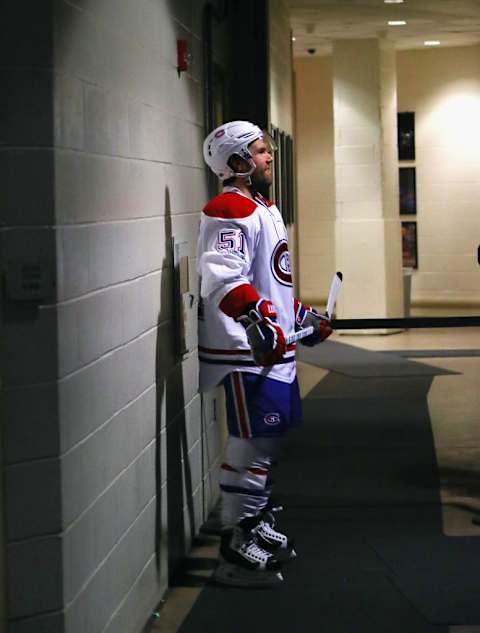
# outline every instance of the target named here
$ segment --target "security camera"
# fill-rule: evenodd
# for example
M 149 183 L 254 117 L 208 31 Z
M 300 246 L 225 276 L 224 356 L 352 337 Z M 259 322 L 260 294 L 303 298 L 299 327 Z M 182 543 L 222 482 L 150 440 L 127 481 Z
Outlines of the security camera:
M 314 55 L 316 52 L 316 48 L 308 48 L 307 51 L 309 54 L 310 55 Z

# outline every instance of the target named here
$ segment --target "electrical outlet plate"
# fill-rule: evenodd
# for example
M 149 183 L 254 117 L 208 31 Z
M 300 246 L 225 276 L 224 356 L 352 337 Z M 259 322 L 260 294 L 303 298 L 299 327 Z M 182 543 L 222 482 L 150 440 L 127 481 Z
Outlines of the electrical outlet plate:
M 195 336 L 197 324 L 196 315 L 196 303 L 195 296 L 190 289 L 190 262 L 188 253 L 189 249 L 189 242 L 173 238 L 174 273 L 175 277 L 175 294 L 177 322 L 177 346 L 180 354 L 184 355 L 193 349 L 195 342 Z
M 45 261 L 25 259 L 14 260 L 7 262 L 5 273 L 5 286 L 6 296 L 9 301 L 31 303 L 44 303 L 48 301 L 52 301 L 55 287 L 55 278 L 53 265 Z

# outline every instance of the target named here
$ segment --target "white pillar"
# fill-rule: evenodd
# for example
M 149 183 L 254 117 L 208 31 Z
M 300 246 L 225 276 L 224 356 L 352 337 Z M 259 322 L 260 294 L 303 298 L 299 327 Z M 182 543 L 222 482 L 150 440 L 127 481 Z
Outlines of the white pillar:
M 335 150 L 336 238 L 336 268 L 344 273 L 344 284 L 337 312 L 339 318 L 403 317 L 403 293 L 401 235 L 398 207 L 398 170 L 396 140 L 396 70 L 394 49 L 390 43 L 375 39 L 335 41 L 333 47 L 333 82 Z

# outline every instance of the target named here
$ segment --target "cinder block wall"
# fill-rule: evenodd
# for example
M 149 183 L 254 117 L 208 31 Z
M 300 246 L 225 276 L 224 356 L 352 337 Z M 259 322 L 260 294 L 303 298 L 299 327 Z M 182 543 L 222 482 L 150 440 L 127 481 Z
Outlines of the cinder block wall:
M 416 161 L 401 164 L 416 167 L 417 201 L 417 216 L 402 216 L 402 220 L 417 220 L 419 267 L 412 277 L 413 299 L 422 304 L 446 305 L 454 313 L 456 306 L 480 307 L 480 272 L 477 260 L 477 250 L 480 242 L 478 202 L 480 194 L 480 120 L 478 115 L 480 106 L 480 46 L 408 51 L 397 52 L 399 111 L 415 111 Z
M 294 125 L 293 90 L 293 61 L 290 20 L 288 4 L 283 0 L 277 1 L 269 0 L 268 7 L 269 53 L 269 118 L 270 124 L 284 131 L 293 137 L 296 143 Z M 298 255 L 297 242 L 297 227 L 294 223 L 288 227 L 289 252 L 294 278 L 294 284 L 298 285 L 297 259 Z
M 173 306 L 172 237 L 188 243 L 190 286 L 196 304 L 195 251 L 200 209 L 208 196 L 200 144 L 203 139 L 201 21 L 203 2 L 179 1 L 52 0 L 18 7 L 11 2 L 2 25 L 2 82 L 8 96 L 0 130 L 0 160 L 4 198 L 1 236 L 8 291 L 15 295 L 15 280 L 26 265 L 36 265 L 44 288 L 36 305 L 10 299 L 3 304 L 2 323 L 5 335 L 3 415 L 5 427 L 7 556 L 9 632 L 132 633 L 140 630 L 167 587 L 168 579 L 217 497 L 216 474 L 222 446 L 222 427 L 215 418 L 214 394 L 200 400 L 196 342 L 184 357 L 176 351 L 177 328 Z M 188 39 L 193 54 L 190 72 L 177 76 L 176 38 Z
M 268 9 L 269 41 L 269 93 L 270 123 L 290 134 L 294 133 L 293 106 L 293 72 L 292 67 L 293 63 L 290 20 L 288 3 L 284 0 L 277 1 L 269 0 Z
M 336 217 L 335 202 L 334 147 L 333 111 L 332 56 L 321 57 L 298 57 L 294 59 L 295 79 L 297 151 L 298 197 L 299 280 L 301 298 L 313 304 L 324 305 L 335 268 L 335 223 Z
M 478 236 L 478 200 L 480 192 L 480 124 L 478 114 L 480 99 L 480 58 L 478 46 L 470 46 L 396 52 L 398 111 L 415 111 L 416 131 L 416 161 L 400 161 L 399 166 L 416 166 L 417 215 L 400 217 L 417 222 L 419 268 L 412 274 L 412 301 L 414 305 L 443 306 L 453 313 L 460 306 L 478 307 L 480 300 L 480 278 L 477 260 Z M 328 280 L 333 269 L 335 256 L 332 236 L 335 207 L 334 203 L 332 89 L 331 55 L 323 57 L 299 57 L 295 59 L 299 185 L 299 201 L 300 285 L 302 296 L 314 301 L 328 293 Z

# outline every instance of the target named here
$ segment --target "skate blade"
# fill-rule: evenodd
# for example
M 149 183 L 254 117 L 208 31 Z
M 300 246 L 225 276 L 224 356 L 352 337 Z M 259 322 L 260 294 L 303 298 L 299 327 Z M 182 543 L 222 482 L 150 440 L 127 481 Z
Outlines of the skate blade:
M 297 554 L 295 550 L 295 549 L 292 548 L 291 550 L 287 550 L 284 555 L 286 561 L 292 561 L 297 558 Z
M 244 587 L 268 587 L 277 585 L 283 581 L 283 576 L 280 571 L 251 571 L 242 569 L 235 565 L 225 562 L 221 562 L 211 578 L 217 583 L 231 586 Z
M 271 551 L 272 554 L 279 563 L 284 564 L 291 562 L 297 558 L 297 554 L 295 549 L 279 548 Z

